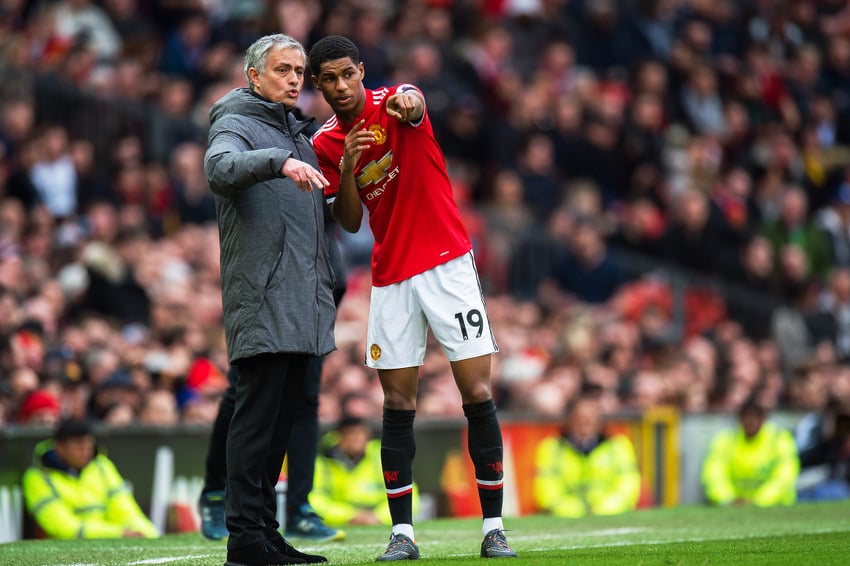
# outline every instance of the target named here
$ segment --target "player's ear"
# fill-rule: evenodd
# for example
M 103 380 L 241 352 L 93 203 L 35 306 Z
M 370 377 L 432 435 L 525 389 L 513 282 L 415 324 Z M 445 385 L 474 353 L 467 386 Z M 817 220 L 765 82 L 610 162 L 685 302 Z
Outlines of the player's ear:
M 365 77 L 365 68 L 363 62 L 361 61 L 358 65 L 358 69 L 360 76 L 361 82 Z

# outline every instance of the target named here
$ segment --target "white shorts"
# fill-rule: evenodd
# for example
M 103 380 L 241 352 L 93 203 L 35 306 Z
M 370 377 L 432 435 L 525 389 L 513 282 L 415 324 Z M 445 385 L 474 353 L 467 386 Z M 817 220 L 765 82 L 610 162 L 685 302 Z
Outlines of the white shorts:
M 471 252 L 398 283 L 386 286 L 372 287 L 367 335 L 366 366 L 378 369 L 393 369 L 422 366 L 426 351 L 427 331 L 429 326 L 451 362 L 498 352 L 498 347 L 493 336 L 472 254 Z

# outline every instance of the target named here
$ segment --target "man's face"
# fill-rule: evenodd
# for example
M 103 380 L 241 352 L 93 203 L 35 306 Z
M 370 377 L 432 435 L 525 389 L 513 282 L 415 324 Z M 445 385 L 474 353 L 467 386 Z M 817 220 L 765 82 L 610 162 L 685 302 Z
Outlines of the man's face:
M 765 420 L 762 416 L 757 413 L 749 412 L 741 415 L 740 419 L 741 425 L 747 438 L 752 438 L 758 433 Z
M 571 436 L 576 440 L 580 442 L 586 442 L 594 439 L 600 434 L 602 427 L 600 407 L 595 402 L 588 400 L 584 400 L 575 404 L 569 419 L 569 428 Z
M 363 63 L 356 64 L 348 57 L 325 62 L 321 65 L 317 73 L 311 77 L 315 88 L 321 92 L 325 100 L 331 107 L 336 114 L 354 119 L 362 110 L 365 100 L 365 90 L 362 83 L 364 76 Z
M 365 425 L 354 425 L 345 427 L 339 431 L 339 446 L 343 453 L 350 457 L 354 458 L 361 457 L 365 453 L 365 449 L 371 437 L 371 429 Z
M 69 438 L 56 442 L 55 448 L 60 459 L 73 469 L 80 470 L 87 465 L 94 456 L 95 446 L 95 439 L 91 434 L 82 436 Z
M 288 108 L 295 107 L 303 84 L 305 68 L 305 61 L 300 50 L 296 48 L 279 48 L 270 50 L 267 55 L 265 70 L 261 70 L 251 67 L 248 72 L 254 92 L 270 102 L 282 103 Z

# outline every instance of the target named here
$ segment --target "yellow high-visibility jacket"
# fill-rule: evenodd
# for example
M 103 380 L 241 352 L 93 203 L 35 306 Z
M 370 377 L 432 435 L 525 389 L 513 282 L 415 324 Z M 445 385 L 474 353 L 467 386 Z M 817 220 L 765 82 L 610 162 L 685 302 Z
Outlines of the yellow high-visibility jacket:
M 747 439 L 740 425 L 720 432 L 712 441 L 703 465 L 702 481 L 708 501 L 713 504 L 724 505 L 739 500 L 760 506 L 793 505 L 796 501 L 796 482 L 799 475 L 800 465 L 795 443 L 791 433 L 766 421 L 753 439 Z
M 641 481 L 633 445 L 625 435 L 616 435 L 603 439 L 586 455 L 562 436 L 546 438 L 537 447 L 535 460 L 534 497 L 538 508 L 559 517 L 578 518 L 589 514 L 600 515 L 614 515 L 635 509 L 640 495 Z
M 313 488 L 309 495 L 310 504 L 326 523 L 333 526 L 341 526 L 347 524 L 362 510 L 371 510 L 382 523 L 388 525 L 392 524 L 383 476 L 380 440 L 374 439 L 367 443 L 364 457 L 353 465 L 333 456 L 333 450 L 327 448 L 319 452 L 316 462 Z M 420 506 L 418 487 L 413 483 L 413 517 L 417 516 Z M 331 432 L 321 443 L 327 447 L 335 433 Z
M 113 463 L 105 455 L 97 454 L 77 475 L 63 468 L 52 454 L 53 440 L 46 440 L 37 445 L 34 454 L 34 464 L 26 470 L 21 484 L 27 509 L 48 537 L 62 539 L 98 539 L 123 537 L 125 529 L 139 532 L 149 539 L 159 537 L 159 531 L 142 512 Z

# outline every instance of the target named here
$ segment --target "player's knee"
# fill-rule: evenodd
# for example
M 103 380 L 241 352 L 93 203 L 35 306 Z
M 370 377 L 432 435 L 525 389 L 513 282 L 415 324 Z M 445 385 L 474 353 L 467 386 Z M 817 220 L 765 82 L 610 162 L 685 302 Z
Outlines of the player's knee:
M 416 406 L 416 396 L 411 396 L 402 391 L 390 389 L 390 390 L 384 389 L 384 407 L 388 409 L 397 410 L 415 410 Z
M 491 391 L 489 381 L 485 379 L 481 379 L 474 382 L 465 387 L 461 388 L 460 393 L 461 393 L 463 404 L 472 404 L 484 402 L 491 398 Z

